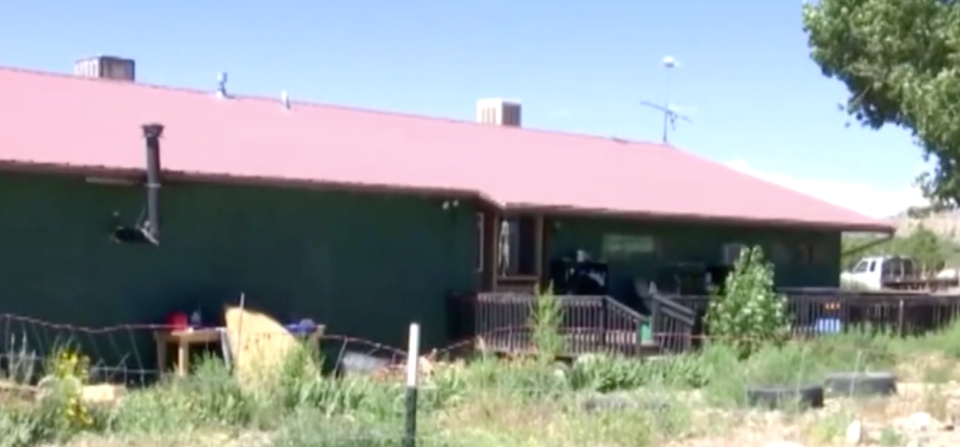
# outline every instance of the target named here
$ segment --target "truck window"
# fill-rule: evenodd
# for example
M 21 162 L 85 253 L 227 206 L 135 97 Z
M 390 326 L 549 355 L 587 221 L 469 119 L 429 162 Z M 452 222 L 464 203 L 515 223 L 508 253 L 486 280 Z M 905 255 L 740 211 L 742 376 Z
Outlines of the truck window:
M 912 259 L 906 258 L 892 258 L 885 261 L 882 268 L 882 276 L 908 277 L 913 276 L 916 272 L 916 264 Z
M 905 276 L 910 277 L 914 276 L 918 274 L 918 269 L 916 263 L 913 259 L 907 259 L 903 261 L 902 268 L 902 275 Z
M 882 276 L 899 276 L 899 271 L 902 267 L 901 264 L 897 258 L 890 258 L 885 261 L 882 266 Z

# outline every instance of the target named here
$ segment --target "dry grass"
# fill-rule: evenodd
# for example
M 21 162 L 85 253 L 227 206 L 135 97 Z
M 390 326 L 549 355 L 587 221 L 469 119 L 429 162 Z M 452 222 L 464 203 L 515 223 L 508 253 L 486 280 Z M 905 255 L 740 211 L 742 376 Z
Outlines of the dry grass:
M 506 445 L 524 447 L 604 447 L 662 445 L 678 447 L 722 446 L 761 447 L 772 441 L 795 441 L 807 447 L 842 445 L 849 423 L 859 419 L 865 428 L 864 445 L 895 446 L 923 438 L 928 446 L 959 446 L 958 433 L 943 429 L 960 413 L 960 329 L 915 339 L 856 336 L 840 336 L 764 350 L 744 361 L 722 346 L 712 346 L 699 353 L 650 362 L 608 357 L 591 358 L 566 368 L 536 359 L 497 360 L 480 358 L 466 363 L 434 364 L 421 389 L 419 418 L 420 446 L 492 447 Z M 250 391 L 216 361 L 202 362 L 190 377 L 127 393 L 116 406 L 89 407 L 96 422 L 82 426 L 61 425 L 60 402 L 33 404 L 15 398 L 0 405 L 0 447 L 21 447 L 33 445 L 170 447 L 205 446 L 229 447 L 372 446 L 400 445 L 403 425 L 403 385 L 396 376 L 333 379 L 304 367 L 314 362 L 305 349 L 291 349 L 274 379 Z M 897 397 L 866 399 L 833 399 L 821 410 L 771 412 L 747 408 L 743 401 L 744 386 L 758 381 L 788 383 L 818 381 L 826 371 L 895 370 L 902 379 Z M 623 407 L 586 411 L 584 401 L 603 395 L 627 403 Z M 913 433 L 911 417 L 923 412 L 935 420 L 927 433 Z

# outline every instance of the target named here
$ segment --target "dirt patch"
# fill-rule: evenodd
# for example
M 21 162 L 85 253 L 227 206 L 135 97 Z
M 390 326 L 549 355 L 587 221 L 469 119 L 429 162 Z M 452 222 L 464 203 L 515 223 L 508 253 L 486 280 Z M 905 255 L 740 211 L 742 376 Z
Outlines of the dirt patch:
M 903 383 L 898 386 L 898 395 L 882 398 L 860 399 L 828 399 L 825 408 L 799 413 L 746 411 L 734 412 L 701 411 L 700 422 L 719 427 L 715 432 L 669 443 L 674 447 L 758 447 L 785 446 L 824 447 L 858 445 L 869 446 L 901 446 L 920 445 L 928 447 L 951 447 L 960 445 L 960 433 L 953 424 L 960 414 L 960 384 L 952 382 L 947 384 Z

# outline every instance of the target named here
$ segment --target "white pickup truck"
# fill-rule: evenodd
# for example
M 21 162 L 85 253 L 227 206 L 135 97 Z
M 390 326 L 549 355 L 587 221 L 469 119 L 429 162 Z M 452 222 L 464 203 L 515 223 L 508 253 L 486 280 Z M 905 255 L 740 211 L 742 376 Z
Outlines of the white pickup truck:
M 841 274 L 841 283 L 862 289 L 872 291 L 891 290 L 938 290 L 957 286 L 958 278 L 956 270 L 943 270 L 933 275 L 925 275 L 917 262 L 912 258 L 900 256 L 873 256 L 860 259 L 853 268 Z

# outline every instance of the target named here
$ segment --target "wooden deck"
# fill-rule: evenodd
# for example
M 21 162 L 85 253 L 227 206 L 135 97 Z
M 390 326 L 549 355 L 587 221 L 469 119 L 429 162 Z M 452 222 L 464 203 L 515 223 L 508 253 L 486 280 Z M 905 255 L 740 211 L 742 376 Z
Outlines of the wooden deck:
M 651 315 L 642 315 L 610 297 L 600 296 L 559 296 L 563 311 L 563 318 L 559 328 L 564 337 L 567 356 L 574 357 L 591 353 L 607 353 L 637 356 L 685 352 L 699 347 L 698 341 L 705 336 L 702 322 L 710 297 L 657 294 L 649 304 Z M 792 319 L 793 334 L 798 337 L 813 337 L 831 333 L 867 330 L 907 336 L 943 329 L 955 323 L 960 316 L 960 295 L 908 292 L 857 292 L 823 288 L 817 289 L 781 289 L 787 297 L 788 312 Z M 531 294 L 516 292 L 475 294 L 456 300 L 451 307 L 451 338 L 458 340 L 475 339 L 477 346 L 490 352 L 505 353 L 528 353 L 534 351 L 530 338 L 531 309 L 537 298 Z M 641 332 L 647 332 L 656 343 L 639 341 Z
M 607 296 L 557 296 L 561 306 L 563 316 L 558 328 L 563 338 L 566 358 L 593 353 L 606 353 L 634 356 L 658 354 L 661 346 L 650 341 L 640 343 L 641 333 L 651 338 L 654 331 L 649 318 Z M 530 329 L 532 306 L 537 299 L 533 294 L 519 292 L 496 292 L 470 296 L 452 302 L 451 309 L 458 317 L 451 316 L 449 320 L 457 324 L 451 328 L 451 338 L 475 338 L 477 347 L 485 351 L 505 354 L 528 353 L 535 351 Z

